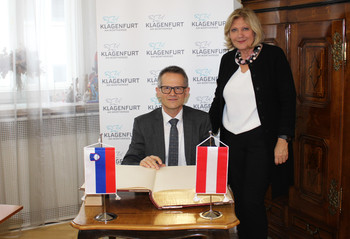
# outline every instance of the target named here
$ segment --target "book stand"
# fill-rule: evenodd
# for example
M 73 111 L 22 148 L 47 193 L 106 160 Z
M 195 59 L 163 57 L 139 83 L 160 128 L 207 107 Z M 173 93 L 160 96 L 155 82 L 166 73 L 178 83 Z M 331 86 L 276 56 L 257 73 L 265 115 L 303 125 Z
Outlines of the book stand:
M 222 217 L 222 213 L 218 211 L 214 211 L 212 208 L 212 195 L 210 195 L 210 209 L 207 211 L 200 213 L 200 216 L 205 219 L 211 219 L 209 220 L 216 219 Z

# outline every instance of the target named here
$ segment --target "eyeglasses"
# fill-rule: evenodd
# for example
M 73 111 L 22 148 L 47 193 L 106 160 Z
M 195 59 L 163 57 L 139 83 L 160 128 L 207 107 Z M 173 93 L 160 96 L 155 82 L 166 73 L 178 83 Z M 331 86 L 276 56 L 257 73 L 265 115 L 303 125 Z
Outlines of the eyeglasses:
M 173 87 L 167 86 L 161 86 L 160 88 L 162 93 L 165 94 L 170 94 L 173 89 L 175 93 L 176 94 L 183 94 L 185 89 L 188 87 L 178 86 Z

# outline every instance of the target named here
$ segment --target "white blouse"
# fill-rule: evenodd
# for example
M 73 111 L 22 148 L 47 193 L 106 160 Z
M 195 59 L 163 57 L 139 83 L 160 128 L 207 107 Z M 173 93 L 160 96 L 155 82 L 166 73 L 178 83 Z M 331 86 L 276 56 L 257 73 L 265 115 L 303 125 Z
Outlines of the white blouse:
M 249 69 L 244 73 L 242 73 L 240 67 L 239 67 L 229 80 L 224 88 L 223 95 L 226 103 L 224 107 L 223 118 L 222 122 L 225 128 L 229 131 L 235 134 L 239 134 L 248 131 L 257 127 L 261 125 L 260 119 L 257 110 L 256 100 L 251 77 L 251 73 Z

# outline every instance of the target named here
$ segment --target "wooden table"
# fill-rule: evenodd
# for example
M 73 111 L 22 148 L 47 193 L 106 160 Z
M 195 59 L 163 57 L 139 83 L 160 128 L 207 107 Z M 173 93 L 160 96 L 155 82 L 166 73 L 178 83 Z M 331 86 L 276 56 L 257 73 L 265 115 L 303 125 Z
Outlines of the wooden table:
M 22 207 L 24 206 L 14 205 L 0 204 L 0 223 L 2 223 L 12 216 L 24 208 Z
M 132 192 L 117 192 L 122 200 L 115 200 L 115 196 L 106 197 L 106 212 L 117 214 L 117 218 L 111 221 L 103 222 L 99 222 L 93 218 L 104 211 L 102 206 L 88 206 L 82 205 L 79 213 L 75 219 L 70 224 L 79 230 L 78 239 L 94 239 L 105 236 L 119 236 L 131 238 L 145 238 L 149 239 L 154 238 L 181 238 L 193 236 L 208 238 L 229 238 L 229 229 L 234 227 L 239 224 L 239 220 L 235 216 L 233 204 L 213 206 L 213 210 L 219 211 L 224 215 L 217 219 L 210 220 L 201 218 L 199 213 L 209 210 L 209 206 L 191 207 L 175 209 L 163 210 L 156 209 L 148 197 L 148 193 Z

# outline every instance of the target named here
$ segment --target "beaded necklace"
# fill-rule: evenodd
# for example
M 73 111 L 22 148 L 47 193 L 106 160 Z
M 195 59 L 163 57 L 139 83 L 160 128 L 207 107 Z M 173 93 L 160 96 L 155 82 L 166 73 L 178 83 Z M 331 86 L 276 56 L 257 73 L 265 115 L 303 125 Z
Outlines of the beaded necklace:
M 235 56 L 235 60 L 238 65 L 244 65 L 252 63 L 257 57 L 262 47 L 262 45 L 260 44 L 256 46 L 250 56 L 246 59 L 242 59 L 241 54 L 241 53 L 238 49 Z

